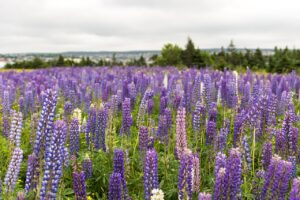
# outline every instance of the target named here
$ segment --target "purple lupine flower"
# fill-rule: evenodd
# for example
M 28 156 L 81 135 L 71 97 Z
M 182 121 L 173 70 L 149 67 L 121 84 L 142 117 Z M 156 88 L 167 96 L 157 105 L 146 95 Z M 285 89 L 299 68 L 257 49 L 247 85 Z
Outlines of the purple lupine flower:
M 37 157 L 44 153 L 43 152 L 47 144 L 49 144 L 49 140 L 51 135 L 52 135 L 53 129 L 55 112 L 56 108 L 57 100 L 57 96 L 56 92 L 49 90 L 47 90 L 44 94 L 44 100 L 41 113 L 40 118 L 37 129 L 36 138 L 34 146 L 34 152 Z M 46 143 L 42 141 L 44 141 L 45 139 Z
M 34 145 L 36 134 L 38 123 L 38 115 L 39 114 L 35 113 L 31 115 L 30 128 L 31 132 L 30 130 L 30 144 L 33 145 Z
M 208 121 L 218 122 L 217 121 L 217 104 L 214 102 L 213 101 L 210 105 L 208 113 Z
M 187 148 L 187 143 L 186 126 L 186 122 L 185 118 L 186 112 L 184 107 L 179 107 L 178 112 L 177 110 L 176 125 L 176 141 L 175 154 L 177 158 L 181 159 L 182 154 L 183 155 Z
M 192 181 L 193 174 L 192 173 L 193 167 L 192 156 L 189 154 L 183 154 L 181 157 L 180 162 L 178 180 L 179 198 L 180 200 L 187 199 L 192 199 L 193 182 Z
M 300 198 L 300 178 L 295 178 L 293 179 L 292 188 L 290 194 L 289 200 L 299 200 Z
M 227 144 L 227 138 L 229 133 L 230 127 L 230 122 L 226 120 L 224 120 L 228 122 L 225 122 L 224 127 L 221 128 L 218 135 L 217 136 L 215 146 L 215 150 L 218 151 L 222 151 L 226 148 Z
M 36 172 L 36 168 L 39 167 L 38 159 L 34 153 L 33 153 L 28 156 L 28 160 L 26 176 L 25 187 L 25 192 L 27 195 L 29 191 L 35 188 L 36 188 L 37 184 L 38 178 L 35 173 Z
M 80 144 L 79 131 L 79 124 L 78 119 L 74 118 L 73 118 L 70 125 L 70 135 L 69 133 L 70 151 L 71 155 L 75 155 L 79 152 L 80 148 Z
M 172 127 L 173 123 L 172 115 L 172 112 L 170 108 L 166 108 L 164 112 L 165 116 L 166 116 L 166 120 L 168 129 L 169 131 Z
M 248 168 L 250 171 L 251 167 L 252 160 L 251 158 L 249 145 L 248 143 L 248 139 L 246 135 L 245 135 L 242 141 L 243 149 L 243 155 L 248 165 Z
M 2 134 L 4 137 L 8 137 L 9 135 L 10 123 L 9 116 L 5 115 L 3 115 L 3 129 Z
M 85 174 L 85 176 L 87 179 L 92 177 L 92 162 L 88 155 L 87 154 L 84 160 L 83 159 L 83 164 L 82 164 Z
M 241 112 L 235 115 L 234 122 L 234 132 L 233 145 L 236 146 L 236 144 L 240 137 L 241 133 L 242 130 L 241 130 L 246 119 L 246 115 L 244 110 L 241 111 Z
M 70 158 L 71 156 L 70 155 L 67 147 L 65 147 L 64 150 L 64 155 L 63 153 L 64 157 L 63 159 L 64 165 L 64 166 L 68 167 L 70 164 Z
M 154 107 L 154 102 L 152 98 L 147 101 L 147 105 L 148 115 L 151 115 L 152 112 Z
M 206 105 L 210 105 L 211 101 L 211 89 L 212 87 L 211 78 L 209 74 L 205 74 L 204 77 L 203 84 L 204 86 L 202 95 L 205 103 Z
M 208 121 L 206 127 L 206 144 L 209 145 L 213 144 L 215 136 L 216 136 L 216 122 L 212 121 Z
M 195 107 L 195 109 L 193 113 L 192 120 L 193 129 L 198 135 L 199 136 L 201 128 L 202 130 L 205 125 L 206 113 L 206 107 L 199 101 L 197 101 Z
M 151 195 L 151 191 L 154 189 L 158 189 L 159 188 L 158 175 L 158 157 L 156 151 L 153 149 L 151 149 L 147 151 L 145 159 L 144 170 L 144 188 L 145 198 L 146 200 L 150 200 Z
M 139 148 L 140 152 L 145 152 L 147 148 L 148 142 L 148 128 L 145 126 L 141 126 L 139 129 Z
M 122 126 L 120 132 L 121 135 L 125 135 L 129 136 L 130 134 L 130 128 L 133 122 L 131 114 L 130 104 L 130 100 L 129 98 L 125 98 L 125 99 L 123 103 Z
M 169 134 L 169 128 L 167 122 L 167 116 L 165 114 L 161 114 L 159 117 L 158 127 L 157 131 L 157 135 L 160 139 L 161 143 L 163 140 L 167 146 L 168 145 L 169 137 L 168 132 Z
M 24 102 L 24 98 L 25 97 L 21 96 L 19 98 L 19 107 L 21 112 L 25 114 L 26 113 L 25 108 Z
M 269 167 L 265 175 L 265 179 L 264 184 L 260 198 L 263 199 L 285 199 L 285 197 L 287 193 L 289 181 L 291 177 L 292 171 L 292 163 L 283 160 L 277 155 L 276 155 L 272 157 Z
M 167 108 L 168 100 L 169 99 L 165 96 L 162 96 L 160 100 L 160 114 L 163 114 L 164 113 L 166 108 Z
M 290 161 L 292 165 L 292 172 L 291 176 L 294 177 L 296 177 L 297 164 L 296 160 L 296 156 L 289 156 L 288 159 L 289 163 Z
M 88 116 L 88 118 L 86 126 L 86 144 L 89 150 L 91 146 L 91 139 L 92 141 L 95 137 L 96 127 L 96 121 L 97 119 L 96 114 L 96 110 L 95 108 L 91 106 L 89 109 Z
M 122 181 L 121 174 L 116 172 L 113 172 L 110 176 L 109 184 L 109 188 L 108 199 L 111 200 L 119 200 L 123 199 L 122 190 Z
M 228 158 L 226 162 L 226 166 L 225 181 L 224 183 L 225 187 L 223 193 L 224 197 L 227 199 L 236 200 L 240 192 L 241 181 L 242 169 L 242 163 L 241 154 L 238 148 L 232 148 L 230 151 Z
M 148 108 L 148 102 L 151 98 L 152 100 L 153 94 L 153 92 L 150 88 L 146 90 L 141 101 L 138 113 L 137 120 L 137 125 L 139 126 L 144 124 L 145 116 L 146 112 Z
M 197 154 L 193 154 L 192 156 L 193 170 L 192 168 L 193 177 L 192 175 L 193 192 L 197 192 L 198 193 L 200 189 L 200 165 L 199 156 Z
M 86 200 L 87 198 L 86 189 L 85 174 L 82 170 L 81 172 L 74 172 L 72 173 L 73 179 L 73 188 L 75 195 L 75 199 L 78 200 Z
M 198 199 L 199 200 L 211 200 L 212 199 L 211 194 L 203 192 L 201 192 L 200 194 L 199 192 Z
M 72 113 L 73 111 L 73 106 L 71 102 L 69 101 L 67 101 L 64 106 L 64 115 L 66 119 L 67 120 Z
M 3 115 L 7 115 L 5 116 L 9 115 L 11 106 L 10 99 L 10 95 L 8 90 L 5 90 L 3 93 L 2 103 L 2 107 Z
M 151 137 L 148 138 L 147 150 L 148 149 L 153 149 L 154 148 L 155 138 L 151 136 Z
M 267 170 L 269 166 L 272 156 L 272 143 L 270 142 L 265 142 L 264 146 L 263 144 L 262 155 L 262 163 L 264 170 Z
M 122 189 L 123 193 L 124 191 L 124 196 L 128 196 L 128 192 L 127 187 L 125 176 L 124 161 L 124 152 L 120 149 L 115 149 L 114 152 L 114 171 L 115 173 L 119 173 L 121 177 Z
M 96 150 L 99 150 L 100 148 L 100 141 L 101 143 L 101 147 L 104 152 L 106 152 L 106 129 L 108 116 L 108 112 L 106 108 L 102 107 L 101 107 L 98 112 L 96 126 L 96 132 L 94 140 L 94 146 Z
M 50 139 L 49 144 L 49 146 L 46 146 L 45 155 L 45 161 L 44 172 L 41 189 L 40 192 L 40 198 L 41 200 L 48 199 L 55 199 L 62 172 L 64 154 L 64 150 L 66 139 L 66 131 L 67 127 L 65 122 L 63 121 L 56 121 L 55 126 L 55 128 L 53 134 Z
M 224 196 L 224 192 L 226 189 L 225 181 L 226 169 L 222 167 L 220 169 L 219 167 L 218 173 L 217 171 L 216 178 L 214 188 L 213 199 L 216 200 L 225 200 L 226 198 L 225 194 Z
M 23 117 L 21 112 L 12 111 L 12 118 L 10 131 L 9 136 L 10 143 L 16 147 L 20 147 L 21 134 L 23 122 Z
M 217 176 L 217 175 L 219 171 L 220 168 L 225 168 L 226 166 L 226 155 L 221 152 L 218 152 L 216 158 L 215 165 L 215 169 L 214 173 L 216 178 Z
M 136 99 L 137 93 L 137 91 L 134 83 L 132 81 L 129 85 L 128 83 L 128 89 L 129 97 L 131 101 L 131 106 L 132 108 L 134 104 Z
M 23 151 L 18 147 L 16 147 L 13 152 L 13 154 L 9 164 L 8 169 L 5 176 L 4 181 L 4 185 L 6 186 L 6 190 L 9 192 L 13 192 L 14 189 L 17 181 L 20 170 L 23 157 Z

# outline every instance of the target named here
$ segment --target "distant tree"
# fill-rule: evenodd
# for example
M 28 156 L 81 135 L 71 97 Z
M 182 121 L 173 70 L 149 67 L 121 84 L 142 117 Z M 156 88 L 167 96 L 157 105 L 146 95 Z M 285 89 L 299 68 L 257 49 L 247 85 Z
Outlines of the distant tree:
M 186 50 L 182 51 L 182 58 L 183 64 L 189 67 L 191 67 L 194 63 L 195 65 L 194 61 L 195 57 L 199 55 L 200 54 L 196 55 L 197 53 L 193 42 L 190 37 L 189 39 L 188 37 L 187 45 L 186 43 L 185 49 Z
M 254 60 L 255 66 L 259 67 L 257 68 L 260 69 L 264 69 L 265 67 L 265 62 L 262 52 L 258 47 L 255 51 L 254 56 Z
M 56 65 L 57 66 L 65 66 L 65 61 L 63 56 L 61 55 L 60 54 L 57 60 Z
M 171 65 L 173 66 L 177 66 L 182 64 L 181 56 L 182 52 L 182 50 L 179 46 L 171 44 L 166 44 L 163 48 L 160 55 L 157 57 L 156 64 L 163 66 Z

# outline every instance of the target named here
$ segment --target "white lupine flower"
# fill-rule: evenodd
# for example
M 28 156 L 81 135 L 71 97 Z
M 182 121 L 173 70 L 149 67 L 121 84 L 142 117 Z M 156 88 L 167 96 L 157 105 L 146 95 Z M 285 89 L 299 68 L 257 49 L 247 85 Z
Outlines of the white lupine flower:
M 151 200 L 164 200 L 164 194 L 162 190 L 158 189 L 153 189 L 151 192 Z
M 82 112 L 79 108 L 75 108 L 77 109 L 74 109 L 73 114 L 73 118 L 75 118 L 79 120 L 77 121 L 81 124 L 82 119 L 81 115 L 82 117 Z

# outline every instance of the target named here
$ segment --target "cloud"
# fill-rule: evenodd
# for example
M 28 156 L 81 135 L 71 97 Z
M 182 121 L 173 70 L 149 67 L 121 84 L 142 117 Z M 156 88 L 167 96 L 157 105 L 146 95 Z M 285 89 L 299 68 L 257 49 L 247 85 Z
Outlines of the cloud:
M 284 2 L 277 0 L 249 0 L 245 1 L 235 0 L 189 0 L 185 1 L 179 0 L 85 0 L 4 0 L 0 2 L 0 53 L 17 52 L 37 52 L 85 50 L 87 51 L 112 50 L 160 49 L 164 43 L 173 42 L 183 46 L 189 35 L 200 48 L 206 48 L 226 46 L 232 38 L 238 47 L 254 48 L 259 47 L 270 48 L 278 46 L 300 47 L 300 23 L 300 14 L 297 9 L 300 5 L 297 0 L 288 0 Z

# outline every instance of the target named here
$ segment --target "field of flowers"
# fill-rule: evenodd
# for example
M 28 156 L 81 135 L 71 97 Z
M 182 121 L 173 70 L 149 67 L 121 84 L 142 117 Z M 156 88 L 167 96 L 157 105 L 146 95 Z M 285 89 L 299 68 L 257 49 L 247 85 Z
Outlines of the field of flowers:
M 53 68 L 29 71 L 6 71 L 0 73 L 1 130 L 0 139 L 0 199 L 8 200 L 39 199 L 43 200 L 64 199 L 155 200 L 169 199 L 230 200 L 247 199 L 300 200 L 300 176 L 299 121 L 300 77 L 293 72 L 285 75 L 267 74 L 256 74 L 250 71 L 243 74 L 231 71 L 220 71 L 188 69 L 180 70 L 171 67 L 165 68 L 154 67 L 150 68 L 135 67 L 87 68 Z

